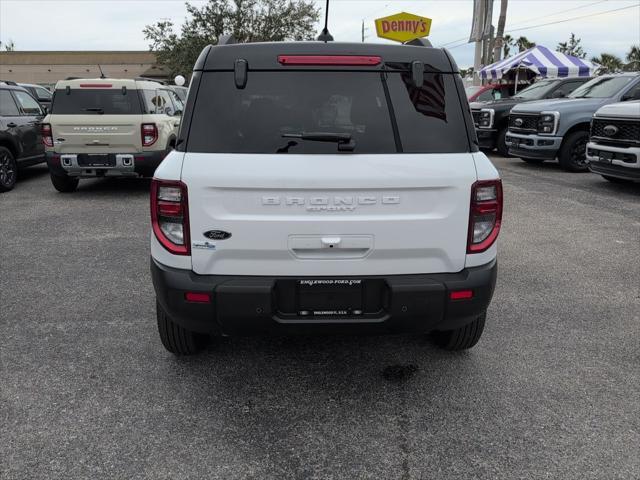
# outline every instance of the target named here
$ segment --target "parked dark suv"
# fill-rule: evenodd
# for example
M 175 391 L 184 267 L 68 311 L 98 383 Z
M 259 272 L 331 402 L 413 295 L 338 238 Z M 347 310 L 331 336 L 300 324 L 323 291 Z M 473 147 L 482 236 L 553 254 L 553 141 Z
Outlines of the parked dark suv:
M 508 125 L 509 114 L 513 106 L 520 103 L 545 99 L 565 97 L 578 87 L 591 79 L 590 77 L 541 80 L 519 92 L 513 97 L 498 99 L 493 101 L 472 103 L 471 107 L 479 143 L 481 148 L 491 150 L 495 148 L 501 155 L 508 156 L 508 148 L 505 142 Z
M 40 124 L 45 112 L 35 99 L 25 90 L 21 87 L 0 83 L 0 192 L 11 190 L 14 186 L 17 178 L 18 168 L 24 167 L 44 162 L 44 146 L 41 139 Z

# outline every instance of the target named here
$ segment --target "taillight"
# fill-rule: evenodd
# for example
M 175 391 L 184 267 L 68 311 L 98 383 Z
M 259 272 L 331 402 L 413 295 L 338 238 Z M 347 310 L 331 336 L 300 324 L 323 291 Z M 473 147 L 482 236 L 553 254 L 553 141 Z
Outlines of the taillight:
M 153 145 L 157 141 L 158 137 L 158 132 L 157 127 L 155 123 L 141 124 L 141 132 L 142 146 L 147 147 Z
M 187 188 L 185 184 L 179 181 L 169 181 L 153 179 L 151 185 L 151 210 L 152 228 L 155 236 L 167 251 L 176 255 L 190 255 L 189 223 L 188 218 L 188 205 Z
M 501 224 L 503 204 L 502 184 L 500 179 L 496 180 L 478 181 L 472 185 L 467 252 L 470 253 L 479 253 L 484 251 L 491 247 L 497 238 L 500 230 Z
M 44 145 L 48 147 L 52 147 L 54 146 L 53 139 L 53 135 L 51 125 L 47 123 L 43 123 L 42 125 L 41 123 L 41 131 L 42 141 Z

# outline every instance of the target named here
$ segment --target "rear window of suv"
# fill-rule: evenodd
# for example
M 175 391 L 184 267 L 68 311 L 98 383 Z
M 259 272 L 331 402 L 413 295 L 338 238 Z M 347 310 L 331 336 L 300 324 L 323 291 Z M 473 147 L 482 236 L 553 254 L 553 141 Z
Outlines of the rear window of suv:
M 57 89 L 55 92 L 51 109 L 51 114 L 102 114 L 111 115 L 134 114 L 141 114 L 142 112 L 137 90 L 133 89 L 111 89 L 71 88 L 69 89 Z
M 355 143 L 354 153 L 380 154 L 401 152 L 410 153 L 447 153 L 468 151 L 469 147 L 461 104 L 457 92 L 453 74 L 425 73 L 423 87 L 415 88 L 409 72 L 357 72 L 281 71 L 275 72 L 249 71 L 246 88 L 236 89 L 233 72 L 203 72 L 195 105 L 186 149 L 191 152 L 208 153 L 274 153 L 329 154 L 338 152 L 336 142 L 307 140 L 290 137 L 298 133 L 349 134 Z

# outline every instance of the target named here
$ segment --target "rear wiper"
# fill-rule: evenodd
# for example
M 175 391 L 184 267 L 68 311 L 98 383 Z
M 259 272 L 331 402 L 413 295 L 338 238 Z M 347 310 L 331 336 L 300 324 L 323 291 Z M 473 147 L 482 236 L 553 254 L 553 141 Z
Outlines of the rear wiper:
M 86 108 L 82 110 L 88 112 L 94 112 L 98 114 L 104 114 L 104 109 L 102 108 Z
M 284 138 L 294 138 L 302 140 L 325 142 L 338 142 L 338 151 L 353 151 L 355 148 L 355 143 L 352 139 L 351 134 L 347 133 L 314 132 L 301 132 L 299 133 L 287 133 L 280 135 Z

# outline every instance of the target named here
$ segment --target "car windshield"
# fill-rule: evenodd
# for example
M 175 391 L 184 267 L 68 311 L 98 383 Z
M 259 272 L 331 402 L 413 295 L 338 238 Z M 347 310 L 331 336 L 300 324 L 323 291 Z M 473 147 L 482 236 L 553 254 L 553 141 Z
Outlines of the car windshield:
M 378 72 L 326 72 L 314 71 L 282 72 L 252 71 L 244 89 L 236 88 L 233 72 L 207 72 L 203 74 L 191 124 L 186 151 L 205 153 L 256 153 L 323 154 L 345 152 L 374 154 L 431 152 L 436 153 L 464 152 L 469 149 L 462 109 L 457 94 L 454 76 L 450 74 L 425 73 L 422 87 L 414 87 L 410 72 L 390 72 L 383 76 Z
M 69 89 L 57 89 L 54 95 L 51 111 L 52 114 L 142 114 L 139 97 L 136 90 L 128 89 L 111 89 L 71 88 Z
M 545 96 L 548 91 L 555 83 L 554 81 L 540 81 L 532 85 L 519 92 L 515 96 L 515 98 L 532 100 L 537 99 L 541 99 Z
M 480 91 L 484 87 L 480 86 L 469 86 L 465 88 L 465 92 L 467 96 L 468 99 Z
M 602 77 L 596 78 L 586 83 L 567 96 L 570 98 L 608 98 L 619 92 L 623 87 L 631 82 L 636 77 L 628 76 L 619 76 L 615 77 Z

